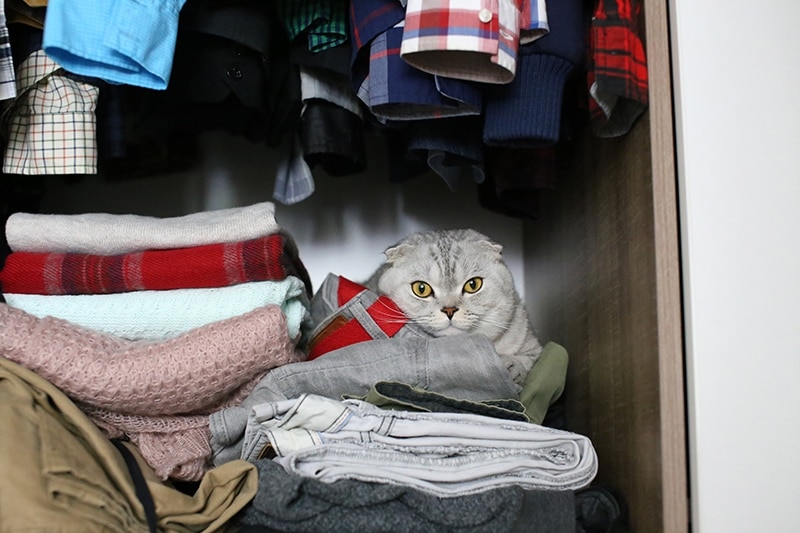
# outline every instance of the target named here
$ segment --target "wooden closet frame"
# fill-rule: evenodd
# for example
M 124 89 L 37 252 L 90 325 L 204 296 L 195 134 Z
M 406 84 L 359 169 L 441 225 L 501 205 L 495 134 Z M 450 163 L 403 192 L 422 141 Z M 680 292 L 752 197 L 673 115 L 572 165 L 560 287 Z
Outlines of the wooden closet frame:
M 559 342 L 571 356 L 565 394 L 568 428 L 591 438 L 599 455 L 598 483 L 619 491 L 629 507 L 629 522 L 633 533 L 687 532 L 690 524 L 688 482 L 683 337 L 673 105 L 667 1 L 643 0 L 649 80 L 649 109 L 627 135 L 614 139 L 599 139 L 587 130 L 574 145 L 574 150 L 553 191 L 548 191 L 538 220 L 523 222 L 526 303 L 541 340 Z
M 526 304 L 542 339 L 563 343 L 571 356 L 565 394 L 569 429 L 590 436 L 599 454 L 598 483 L 618 490 L 628 504 L 630 529 L 635 533 L 682 532 L 689 531 L 689 514 L 682 313 L 673 107 L 667 2 L 644 0 L 645 37 L 649 79 L 649 109 L 628 135 L 614 139 L 599 139 L 587 131 L 575 144 L 575 150 L 545 203 L 540 220 L 525 223 L 524 231 Z

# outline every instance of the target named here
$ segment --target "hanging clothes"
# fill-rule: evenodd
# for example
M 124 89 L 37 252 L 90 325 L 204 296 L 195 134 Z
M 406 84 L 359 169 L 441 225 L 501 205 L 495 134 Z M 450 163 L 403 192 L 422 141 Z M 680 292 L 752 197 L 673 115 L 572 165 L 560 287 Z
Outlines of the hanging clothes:
M 169 82 L 178 30 L 179 13 L 186 0 L 161 0 L 157 2 L 108 2 L 104 0 L 83 0 L 79 2 L 68 0 L 49 0 L 47 6 L 47 21 L 44 28 L 43 47 L 48 56 L 69 71 L 80 75 L 99 78 L 109 82 L 134 85 L 159 90 L 165 89 Z
M 648 106 L 648 76 L 646 59 L 639 20 L 641 15 L 641 4 L 639 0 L 597 0 L 591 23 L 591 38 L 590 63 L 587 72 L 587 81 L 590 95 L 589 104 L 593 133 L 599 137 L 618 137 L 628 132 Z

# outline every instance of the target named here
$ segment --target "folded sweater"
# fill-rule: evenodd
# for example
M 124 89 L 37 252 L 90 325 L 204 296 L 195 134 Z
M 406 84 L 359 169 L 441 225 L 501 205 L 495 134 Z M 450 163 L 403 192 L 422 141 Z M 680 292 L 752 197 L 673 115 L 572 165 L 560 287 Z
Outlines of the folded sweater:
M 475 494 L 441 498 L 398 484 L 374 483 L 351 479 L 344 479 L 329 483 L 289 473 L 273 460 L 260 459 L 253 462 L 259 471 L 257 491 L 253 501 L 235 518 L 234 524 L 252 528 L 245 531 L 271 531 L 359 533 L 369 531 L 394 532 L 423 531 L 427 533 L 508 533 L 528 531 L 547 532 L 575 531 L 575 497 L 573 491 L 526 490 L 519 486 L 502 487 Z
M 82 253 L 106 255 L 120 254 L 155 249 L 167 249 L 246 240 L 274 233 L 280 229 L 274 217 L 274 203 L 262 202 L 247 206 L 198 212 L 180 216 L 163 218 L 131 214 L 90 213 L 68 215 L 56 214 L 12 213 L 6 223 L 6 239 L 11 251 L 67 253 Z
M 310 321 L 308 309 L 309 305 L 303 282 L 292 276 L 280 281 L 265 281 L 251 282 L 225 287 L 198 289 L 178 289 L 159 291 L 140 291 L 111 294 L 52 295 L 5 293 L 4 297 L 7 304 L 41 318 L 50 316 L 63 319 L 86 328 L 134 340 L 161 340 L 176 336 L 191 329 L 246 313 L 258 307 L 274 304 L 282 308 L 288 320 L 287 325 L 290 334 L 293 338 L 299 334 L 304 323 Z
M 0 355 L 35 372 L 55 385 L 72 399 L 110 438 L 127 437 L 140 446 L 142 454 L 160 478 L 199 480 L 210 466 L 208 414 L 241 403 L 269 369 L 306 358 L 288 335 L 285 316 L 277 306 L 264 306 L 246 314 L 204 326 L 163 342 L 136 342 L 89 330 L 56 318 L 38 318 L 18 309 L 0 303 Z
M 211 244 L 166 250 L 155 250 L 113 255 L 12 251 L 0 272 L 0 288 L 7 293 L 60 295 L 69 294 L 103 294 L 145 290 L 165 290 L 187 288 L 208 288 L 228 286 L 251 281 L 280 281 L 293 274 L 304 282 L 309 298 L 312 294 L 310 278 L 300 258 L 296 244 L 290 235 L 282 232 L 244 241 Z
M 286 327 L 286 319 L 278 306 L 263 306 L 246 314 L 201 327 L 161 342 L 136 342 L 89 330 L 56 318 L 48 317 L 42 319 L 0 303 L 0 355 L 31 369 L 50 381 L 75 400 L 91 405 L 124 413 L 154 415 L 195 413 L 220 402 L 251 380 L 253 376 L 275 366 L 300 359 Z

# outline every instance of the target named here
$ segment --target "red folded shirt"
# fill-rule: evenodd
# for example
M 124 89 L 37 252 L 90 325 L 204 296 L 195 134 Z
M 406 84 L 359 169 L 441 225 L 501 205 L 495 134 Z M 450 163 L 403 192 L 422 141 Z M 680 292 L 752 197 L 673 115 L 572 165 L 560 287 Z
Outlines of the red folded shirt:
M 230 243 L 222 243 L 164 250 L 154 250 L 118 255 L 104 255 L 61 253 L 11 252 L 0 274 L 0 285 L 4 293 L 61 295 L 68 294 L 102 294 L 149 290 L 165 290 L 185 288 L 211 288 L 228 286 L 251 281 L 283 280 L 290 274 L 302 279 L 311 295 L 310 281 L 308 274 L 298 255 L 296 245 L 290 237 L 281 233 L 275 233 L 260 238 Z

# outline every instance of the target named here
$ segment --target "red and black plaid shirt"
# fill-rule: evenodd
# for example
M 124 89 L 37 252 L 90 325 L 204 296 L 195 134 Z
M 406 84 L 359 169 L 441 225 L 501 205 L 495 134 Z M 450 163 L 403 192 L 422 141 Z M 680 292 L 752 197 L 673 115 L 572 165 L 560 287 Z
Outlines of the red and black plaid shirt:
M 592 97 L 588 100 L 594 131 L 603 136 L 615 136 L 625 134 L 648 105 L 648 76 L 646 58 L 639 25 L 641 10 L 640 0 L 597 0 L 593 14 L 590 32 L 591 42 L 590 64 L 588 71 L 588 84 Z

